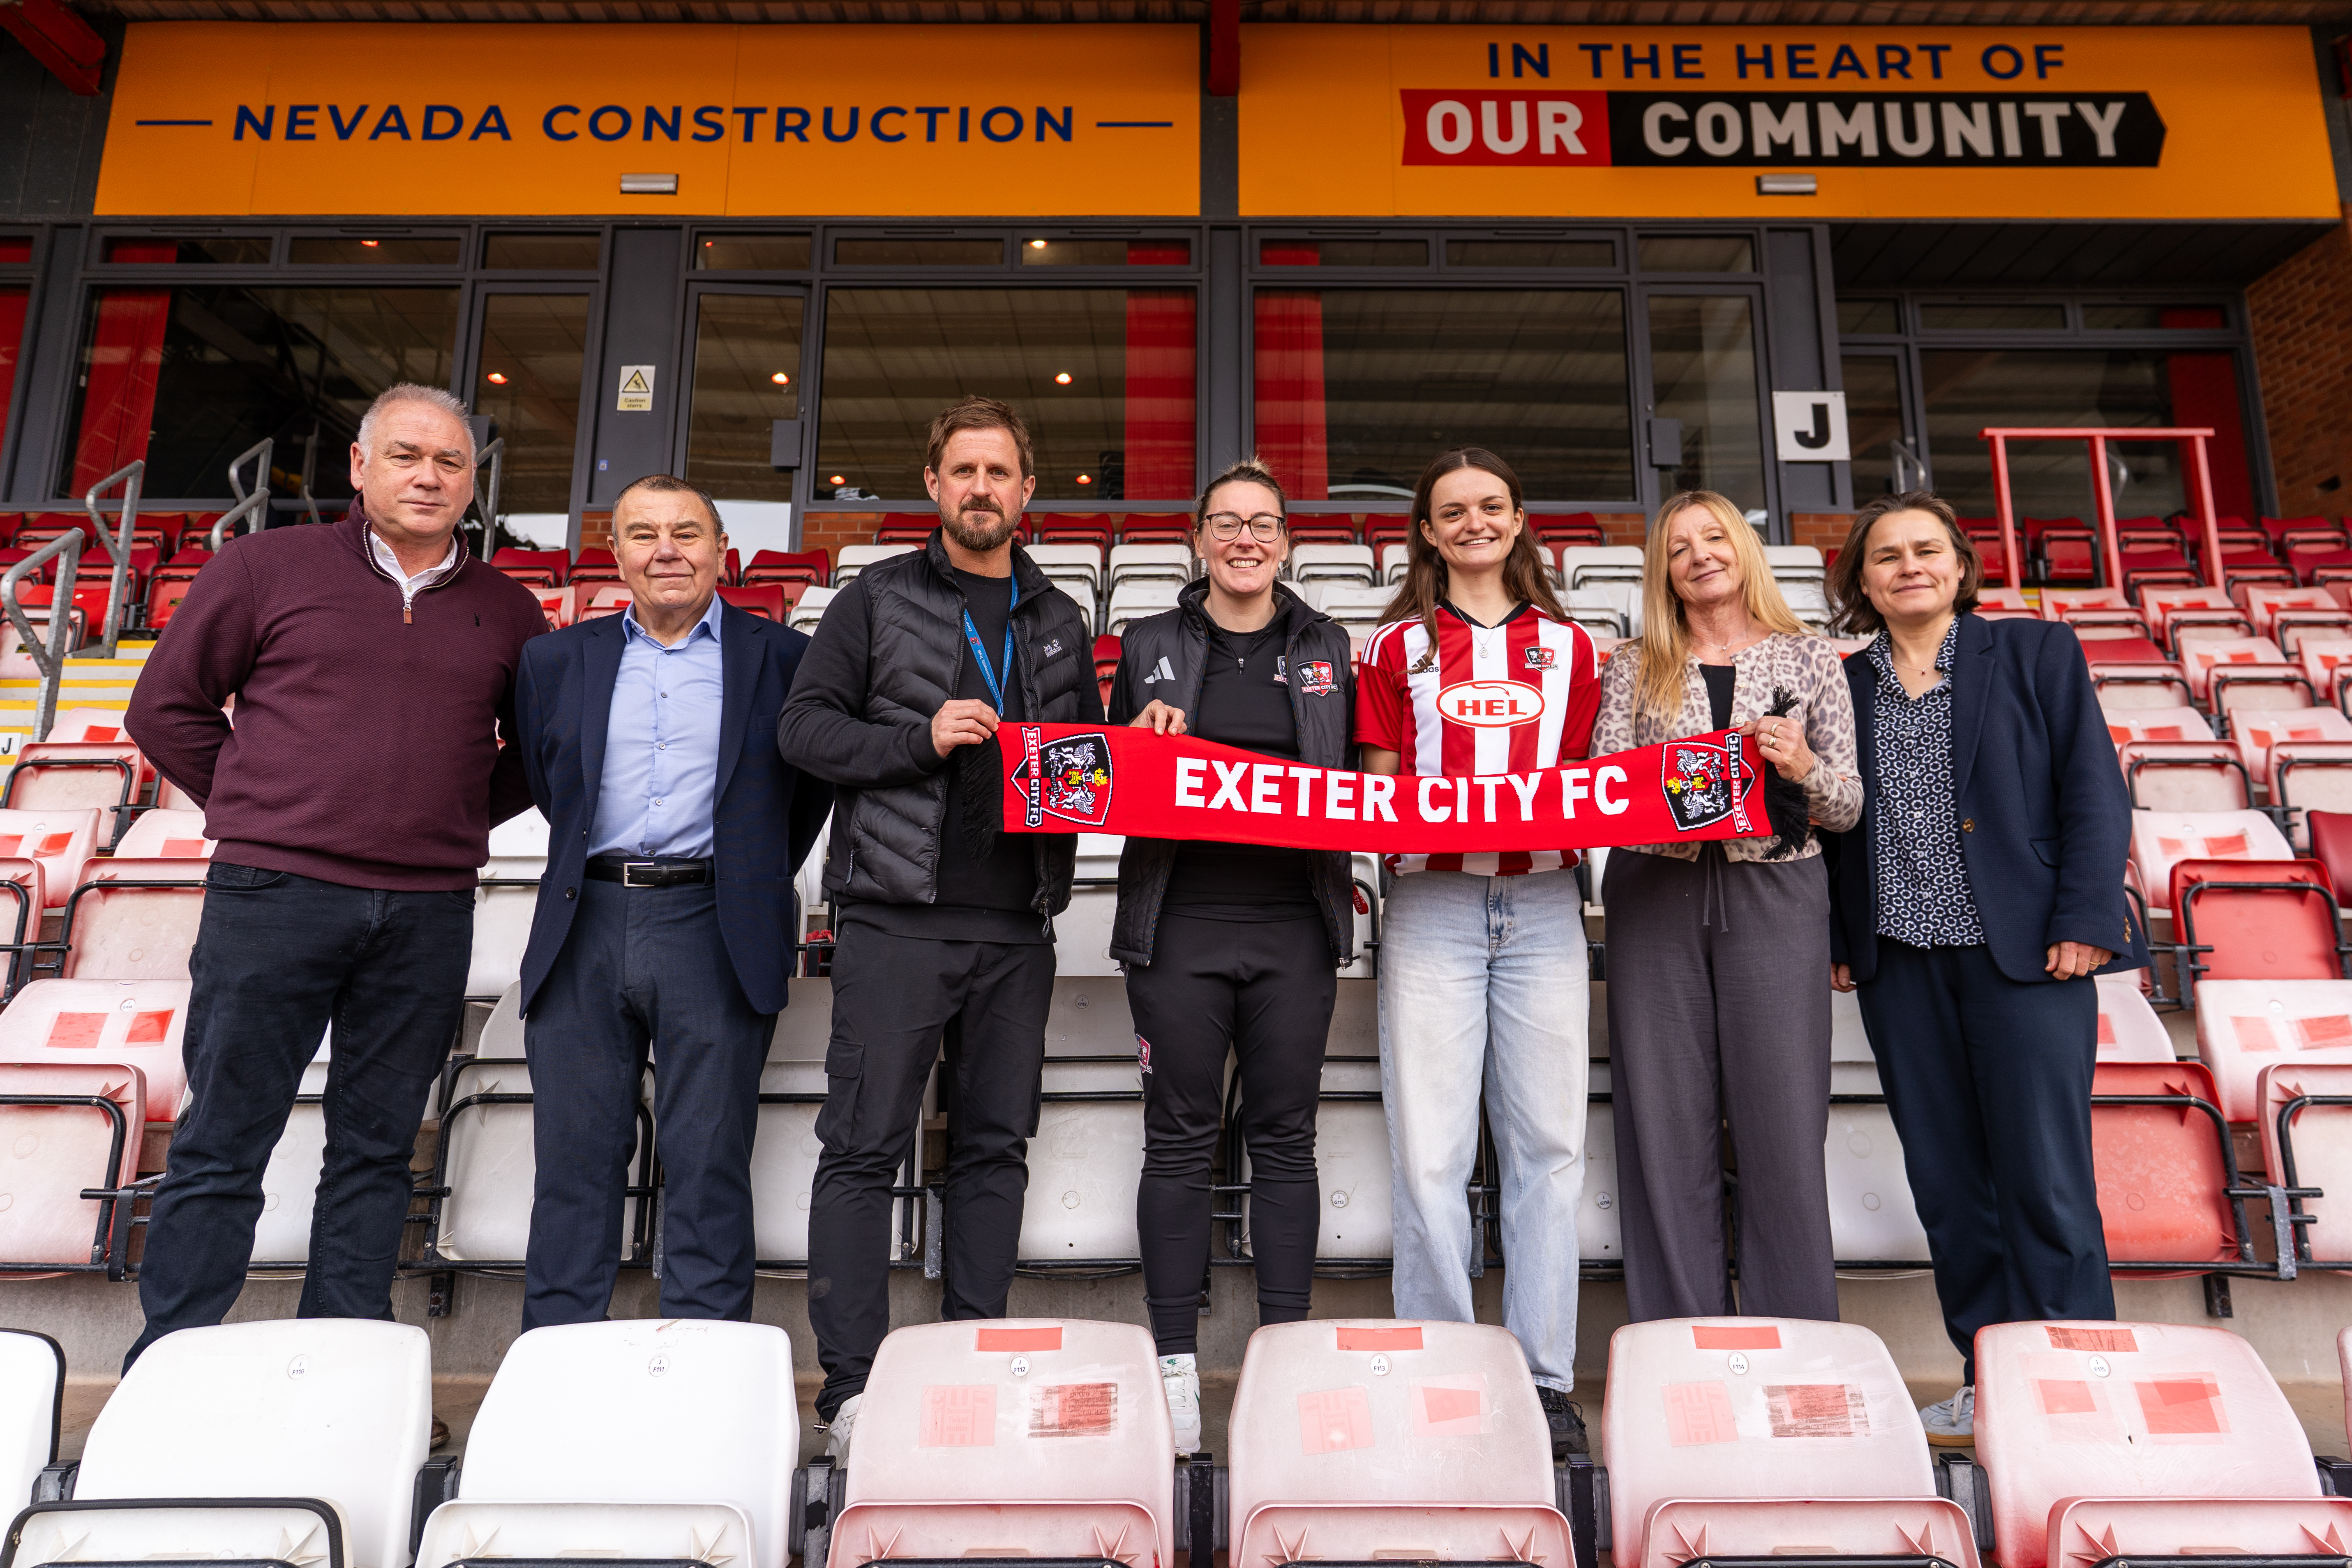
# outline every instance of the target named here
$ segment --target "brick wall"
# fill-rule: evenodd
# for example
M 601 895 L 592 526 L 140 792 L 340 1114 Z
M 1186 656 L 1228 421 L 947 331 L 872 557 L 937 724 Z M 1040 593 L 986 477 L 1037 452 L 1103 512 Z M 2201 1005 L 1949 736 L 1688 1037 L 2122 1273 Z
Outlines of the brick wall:
M 1853 514 L 1849 512 L 1801 512 L 1790 514 L 1791 543 L 1813 546 L 1827 553 L 1843 546 L 1852 525 Z
M 2347 221 L 2250 286 L 2246 296 L 2282 515 L 2342 517 L 2352 510 L 2352 221 Z

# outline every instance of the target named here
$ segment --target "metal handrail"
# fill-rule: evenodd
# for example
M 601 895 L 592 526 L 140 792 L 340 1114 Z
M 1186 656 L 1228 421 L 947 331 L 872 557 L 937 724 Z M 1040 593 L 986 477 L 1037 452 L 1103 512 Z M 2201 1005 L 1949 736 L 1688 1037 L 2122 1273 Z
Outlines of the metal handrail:
M 503 437 L 498 437 L 482 447 L 476 455 L 477 475 L 487 462 L 489 473 L 487 490 L 477 485 L 477 500 L 481 518 L 482 534 L 481 559 L 487 562 L 491 555 L 506 446 Z
M 99 496 L 121 482 L 124 487 L 120 522 L 110 553 L 112 557 L 109 600 L 103 632 L 103 657 L 109 659 L 115 658 L 124 605 L 129 545 L 143 480 L 144 459 L 137 459 L 93 485 L 85 494 L 85 508 L 92 522 L 95 540 L 106 540 L 106 525 L 98 505 Z
M 83 534 L 76 528 L 41 545 L 24 560 L 12 563 L 0 577 L 0 605 L 43 679 L 36 710 L 33 736 L 36 741 L 46 741 L 54 722 L 66 658 L 70 651 L 71 589 L 83 543 Z M 20 584 L 27 574 L 37 574 L 48 561 L 63 557 L 58 575 L 60 589 L 53 592 L 49 610 L 49 646 L 44 650 L 20 600 Z
M 258 531 L 268 527 L 270 493 L 269 482 L 274 438 L 266 437 L 230 461 L 227 470 L 228 481 L 239 503 L 215 521 L 209 538 L 210 550 L 216 555 L 223 547 L 226 527 L 251 515 L 257 517 L 252 531 Z M 248 460 L 257 460 L 256 489 L 248 496 L 238 472 Z

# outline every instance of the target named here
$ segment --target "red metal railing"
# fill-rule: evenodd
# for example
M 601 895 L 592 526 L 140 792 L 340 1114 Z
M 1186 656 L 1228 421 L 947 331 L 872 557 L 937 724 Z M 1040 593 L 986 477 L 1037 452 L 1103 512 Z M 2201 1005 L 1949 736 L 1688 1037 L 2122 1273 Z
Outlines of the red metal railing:
M 1979 436 L 1990 443 L 1992 468 L 2009 587 L 2021 588 L 2022 566 L 2009 476 L 2007 442 L 2016 440 L 2086 440 L 2093 471 L 2096 529 L 2105 564 L 2106 586 L 2120 590 L 2124 584 L 2111 484 L 2105 460 L 2109 441 L 2175 441 L 2188 445 L 2193 482 L 2191 495 L 2203 530 L 2205 571 L 2210 586 L 2224 586 L 2206 441 L 2215 434 L 2211 428 L 1988 427 Z

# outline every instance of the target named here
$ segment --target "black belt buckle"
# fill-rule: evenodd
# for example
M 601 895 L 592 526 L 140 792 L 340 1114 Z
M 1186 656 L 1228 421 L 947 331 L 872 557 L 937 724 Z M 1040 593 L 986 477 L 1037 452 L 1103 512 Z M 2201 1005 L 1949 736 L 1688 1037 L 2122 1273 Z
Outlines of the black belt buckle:
M 655 888 L 668 885 L 666 881 L 654 879 L 666 869 L 654 860 L 633 860 L 623 862 L 621 881 L 625 888 Z M 646 874 L 644 880 L 639 879 L 639 872 Z

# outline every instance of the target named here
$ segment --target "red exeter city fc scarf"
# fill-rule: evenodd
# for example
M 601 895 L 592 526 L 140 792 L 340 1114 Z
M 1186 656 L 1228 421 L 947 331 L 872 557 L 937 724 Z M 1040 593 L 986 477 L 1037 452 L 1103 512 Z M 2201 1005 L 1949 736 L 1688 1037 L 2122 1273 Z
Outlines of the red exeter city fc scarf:
M 1528 773 L 1464 776 L 1381 775 L 1299 765 L 1191 737 L 1163 736 L 1139 728 L 1012 723 L 998 731 L 1009 765 L 1003 799 L 1004 830 L 1066 833 L 1082 830 L 1165 838 L 1389 854 L 1564 849 L 1770 836 L 1753 744 L 1728 730 Z

